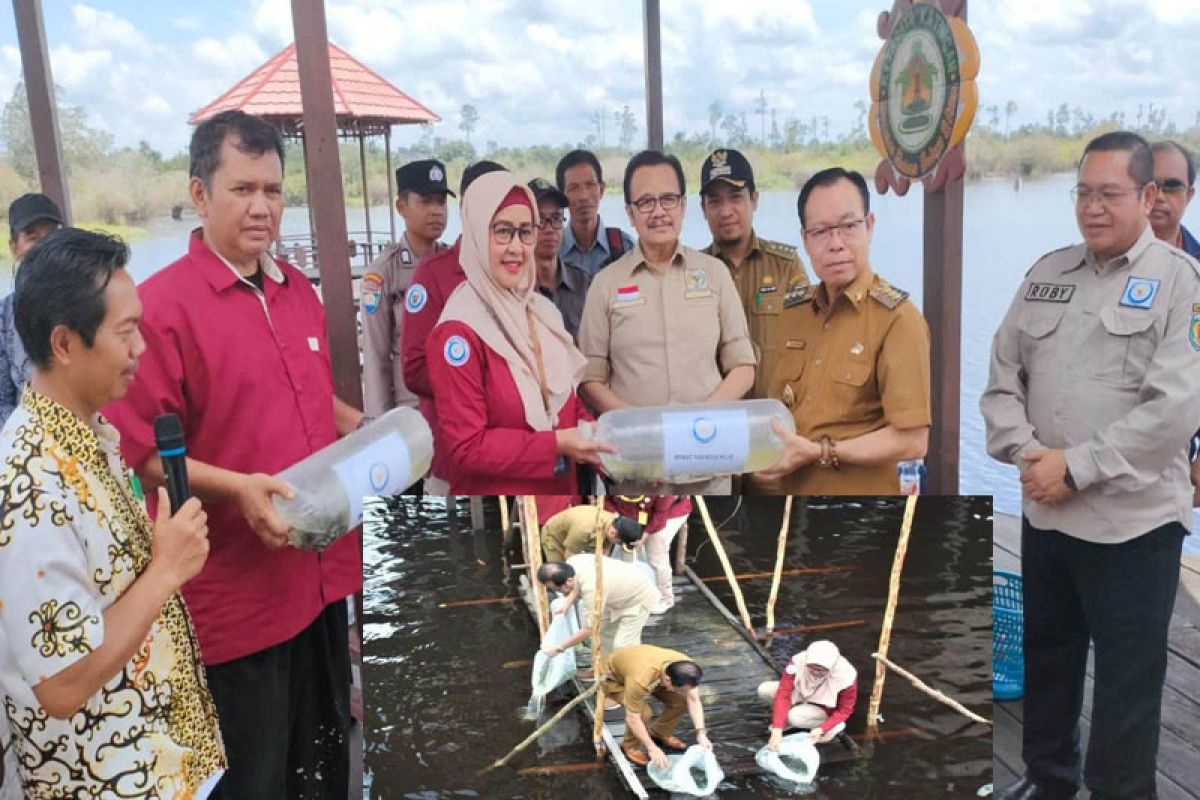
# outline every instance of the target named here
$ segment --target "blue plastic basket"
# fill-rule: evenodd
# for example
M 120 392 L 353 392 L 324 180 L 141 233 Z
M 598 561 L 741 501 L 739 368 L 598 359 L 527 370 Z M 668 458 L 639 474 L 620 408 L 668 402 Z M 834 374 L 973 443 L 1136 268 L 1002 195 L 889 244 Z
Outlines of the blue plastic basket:
M 1023 614 L 1021 577 L 1010 573 L 995 571 L 993 577 L 993 699 L 1001 701 L 1015 700 L 1023 696 L 1024 686 L 1023 633 Z

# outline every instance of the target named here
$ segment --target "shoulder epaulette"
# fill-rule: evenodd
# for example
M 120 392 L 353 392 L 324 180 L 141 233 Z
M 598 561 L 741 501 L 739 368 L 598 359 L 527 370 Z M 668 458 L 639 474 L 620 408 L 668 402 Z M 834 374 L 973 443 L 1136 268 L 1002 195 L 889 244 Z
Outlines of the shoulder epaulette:
M 787 308 L 812 301 L 815 295 L 816 285 L 797 285 L 788 290 L 783 299 L 783 307 Z
M 799 256 L 797 248 L 791 245 L 775 241 L 763 239 L 759 239 L 759 243 L 763 251 L 769 254 L 779 257 L 791 260 L 798 260 Z
M 881 278 L 879 278 L 874 286 L 870 289 L 869 294 L 871 297 L 890 310 L 895 308 L 909 296 L 909 293 L 894 286 Z
M 1086 250 L 1085 245 L 1077 243 L 1059 248 L 1049 252 L 1038 258 L 1026 273 L 1026 278 L 1042 263 L 1054 257 L 1072 250 L 1079 249 L 1078 259 L 1083 260 Z

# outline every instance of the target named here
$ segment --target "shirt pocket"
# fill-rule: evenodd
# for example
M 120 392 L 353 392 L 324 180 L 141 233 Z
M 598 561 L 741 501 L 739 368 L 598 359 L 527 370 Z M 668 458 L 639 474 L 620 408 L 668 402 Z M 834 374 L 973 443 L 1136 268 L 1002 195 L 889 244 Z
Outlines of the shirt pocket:
M 839 419 L 846 421 L 857 421 L 862 419 L 868 409 L 871 397 L 878 394 L 871 389 L 872 363 L 866 360 L 854 359 L 830 367 L 829 377 L 834 389 L 833 405 L 831 409 L 836 413 L 840 412 Z
M 800 341 L 801 348 L 786 348 L 781 351 L 768 378 L 768 396 L 779 400 L 789 407 L 795 407 L 800 401 L 800 383 L 805 370 L 807 351 L 803 346 L 804 342 Z
M 1157 316 L 1149 310 L 1141 309 L 1106 307 L 1100 313 L 1102 333 L 1094 350 L 1095 362 L 1093 375 L 1100 381 L 1125 386 L 1138 386 L 1143 381 L 1158 341 L 1158 328 L 1155 324 Z
M 1053 334 L 1059 327 L 1065 312 L 1064 308 L 1057 306 L 1052 308 L 1039 308 L 1025 313 L 1020 320 L 1020 338 L 1021 362 L 1029 374 L 1047 373 L 1054 371 L 1056 360 Z

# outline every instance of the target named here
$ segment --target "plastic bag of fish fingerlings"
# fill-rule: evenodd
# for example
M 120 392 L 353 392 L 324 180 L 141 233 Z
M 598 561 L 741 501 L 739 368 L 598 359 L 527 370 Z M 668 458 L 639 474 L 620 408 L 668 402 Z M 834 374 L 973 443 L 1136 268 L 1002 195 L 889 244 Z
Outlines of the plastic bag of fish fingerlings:
M 820 756 L 808 733 L 798 733 L 783 737 L 777 754 L 764 745 L 756 754 L 755 759 L 760 768 L 787 780 L 802 784 L 809 784 L 814 781 L 820 764 Z
M 668 756 L 668 767 L 661 771 L 651 763 L 647 768 L 647 774 L 658 786 L 666 791 L 684 793 L 700 797 L 706 796 L 713 793 L 724 778 L 724 774 L 713 753 L 698 745 L 692 745 L 684 754 Z

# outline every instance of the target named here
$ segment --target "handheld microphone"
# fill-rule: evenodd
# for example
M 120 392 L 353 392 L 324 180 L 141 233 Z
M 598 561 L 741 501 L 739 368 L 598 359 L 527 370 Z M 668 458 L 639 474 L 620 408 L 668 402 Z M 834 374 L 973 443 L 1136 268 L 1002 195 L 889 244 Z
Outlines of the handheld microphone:
M 182 505 L 190 496 L 186 464 L 186 450 L 182 425 L 176 414 L 168 413 L 156 417 L 153 424 L 158 453 L 162 462 L 172 513 L 176 513 Z

